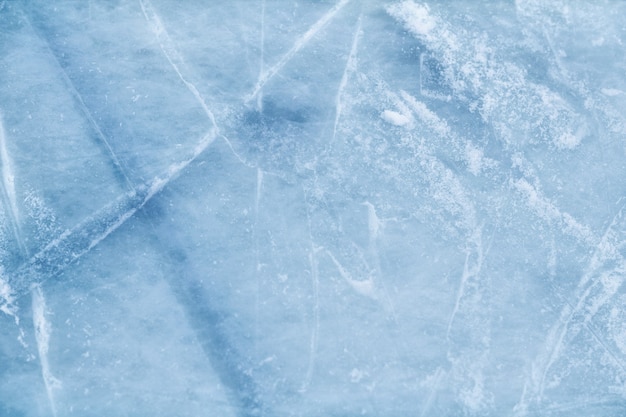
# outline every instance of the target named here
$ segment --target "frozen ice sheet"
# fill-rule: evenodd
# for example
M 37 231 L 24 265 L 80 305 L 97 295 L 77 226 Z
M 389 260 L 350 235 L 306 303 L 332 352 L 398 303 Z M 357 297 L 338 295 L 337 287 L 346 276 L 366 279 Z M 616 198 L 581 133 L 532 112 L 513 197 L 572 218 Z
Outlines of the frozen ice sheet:
M 624 6 L 621 2 L 506 1 L 227 1 L 122 0 L 0 2 L 0 413 L 4 416 L 299 416 L 343 415 L 490 416 L 622 416 L 626 411 L 626 220 L 624 209 L 626 76 Z

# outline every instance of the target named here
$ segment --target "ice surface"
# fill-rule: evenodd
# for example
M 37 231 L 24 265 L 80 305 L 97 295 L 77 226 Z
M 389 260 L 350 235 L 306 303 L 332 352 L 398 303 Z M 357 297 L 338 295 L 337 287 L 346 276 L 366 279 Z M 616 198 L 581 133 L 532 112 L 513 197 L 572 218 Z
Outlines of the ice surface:
M 168 0 L 58 1 L 0 2 L 0 416 L 454 416 L 622 416 L 626 414 L 626 207 L 624 179 L 626 175 L 626 4 L 615 1 L 355 1 L 172 1 Z

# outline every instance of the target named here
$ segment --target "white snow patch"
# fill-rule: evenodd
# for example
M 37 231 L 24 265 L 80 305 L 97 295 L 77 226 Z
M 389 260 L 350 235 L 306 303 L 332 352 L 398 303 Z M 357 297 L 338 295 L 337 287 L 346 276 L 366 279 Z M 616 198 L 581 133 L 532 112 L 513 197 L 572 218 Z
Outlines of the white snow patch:
M 375 206 L 368 201 L 363 203 L 368 209 L 368 228 L 369 232 L 370 240 L 375 240 L 378 238 L 379 232 L 382 226 L 382 222 L 378 217 L 376 211 Z
M 578 135 L 573 134 L 569 130 L 558 137 L 554 139 L 555 145 L 560 149 L 567 149 L 572 150 L 580 144 L 582 138 Z
M 419 119 L 421 119 L 426 125 L 428 127 L 441 136 L 446 137 L 450 134 L 450 129 L 446 122 L 441 119 L 422 102 L 419 101 L 405 91 L 401 91 L 400 93 L 402 97 L 415 113 Z
M 370 277 L 366 280 L 356 280 L 349 278 L 345 278 L 348 282 L 356 292 L 364 296 L 374 299 L 378 298 L 375 293 L 375 287 L 372 279 Z
M 525 196 L 530 207 L 535 211 L 538 216 L 548 222 L 560 219 L 561 213 L 553 204 L 542 197 L 535 188 L 527 180 L 522 178 L 513 183 L 514 187 Z
M 0 311 L 9 316 L 13 317 L 17 325 L 19 325 L 19 319 L 17 315 L 18 308 L 14 305 L 15 299 L 14 292 L 6 279 L 2 276 L 2 272 L 0 269 Z
M 350 381 L 353 383 L 358 383 L 365 378 L 369 376 L 369 374 L 365 371 L 363 371 L 357 368 L 353 368 L 351 372 L 350 373 Z
M 512 182 L 513 187 L 519 192 L 526 197 L 527 203 L 535 212 L 542 219 L 547 222 L 555 222 L 562 227 L 562 231 L 572 236 L 581 241 L 596 246 L 596 241 L 592 232 L 585 226 L 581 224 L 568 213 L 563 213 L 550 201 L 542 195 L 534 186 L 529 183 L 525 178 Z
M 592 45 L 595 46 L 600 46 L 604 45 L 605 41 L 605 38 L 601 36 L 600 37 L 592 40 Z
M 460 393 L 460 397 L 463 402 L 469 410 L 473 413 L 477 413 L 485 408 L 486 408 L 485 399 L 485 394 L 483 389 L 483 385 L 482 381 L 475 381 L 474 385 L 470 388 L 463 389 Z
M 600 90 L 602 94 L 606 95 L 611 97 L 620 95 L 625 93 L 621 90 L 612 88 L 604 88 Z
M 466 147 L 465 153 L 465 157 L 468 171 L 474 175 L 479 175 L 483 167 L 483 151 L 479 149 L 468 143 Z
M 411 119 L 407 116 L 394 111 L 386 110 L 381 113 L 381 118 L 387 122 L 394 125 L 399 126 L 405 126 L 411 123 Z
M 388 7 L 387 10 L 390 15 L 396 19 L 404 21 L 407 29 L 416 35 L 421 36 L 428 36 L 431 31 L 436 27 L 436 21 L 434 17 L 430 15 L 428 6 L 414 3 L 415 2 L 409 0 Z

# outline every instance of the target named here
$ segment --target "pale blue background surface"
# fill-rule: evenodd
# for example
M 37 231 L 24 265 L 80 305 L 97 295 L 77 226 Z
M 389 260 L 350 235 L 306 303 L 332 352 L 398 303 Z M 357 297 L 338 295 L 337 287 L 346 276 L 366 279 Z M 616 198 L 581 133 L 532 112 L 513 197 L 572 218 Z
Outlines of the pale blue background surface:
M 623 416 L 626 412 L 626 219 L 624 213 L 626 182 L 626 4 L 618 1 L 434 1 L 429 3 L 369 1 L 172 1 L 168 0 L 54 1 L 0 2 L 0 265 L 0 416 L 516 416 Z

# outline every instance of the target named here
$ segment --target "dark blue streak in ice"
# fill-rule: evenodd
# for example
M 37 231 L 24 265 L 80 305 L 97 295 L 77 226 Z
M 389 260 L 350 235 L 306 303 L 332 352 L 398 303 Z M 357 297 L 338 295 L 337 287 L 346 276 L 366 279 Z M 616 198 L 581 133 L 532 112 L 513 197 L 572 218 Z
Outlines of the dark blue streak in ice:
M 59 58 L 60 52 L 54 49 L 50 42 L 49 37 L 44 34 L 42 26 L 34 24 L 31 18 L 20 10 L 18 10 L 19 15 L 23 20 L 27 22 L 28 26 L 47 49 L 50 56 L 57 66 L 65 84 L 74 99 L 77 106 L 87 121 L 97 139 L 99 145 L 103 147 L 105 151 L 110 157 L 111 161 L 115 167 L 114 171 L 120 182 L 125 183 L 130 190 L 133 190 L 133 185 L 112 147 L 103 130 L 98 124 L 80 92 L 68 74 L 66 69 L 61 62 Z
M 193 269 L 189 267 L 189 259 L 184 250 L 179 248 L 184 247 L 171 233 L 167 233 L 168 239 L 161 239 L 164 233 L 155 233 L 156 247 L 163 246 L 164 256 L 163 264 L 168 266 L 168 270 L 165 276 L 178 302 L 185 310 L 186 316 L 213 368 L 228 391 L 230 401 L 237 406 L 238 411 L 237 415 L 241 417 L 251 417 L 265 415 L 262 403 L 258 395 L 256 383 L 253 379 L 245 370 L 246 362 L 230 340 L 227 334 L 226 322 L 227 314 L 213 307 L 213 301 L 217 295 L 208 294 L 200 282 L 201 276 L 194 274 Z M 156 201 L 149 204 L 158 204 Z
M 26 264 L 10 275 L 9 282 L 18 298 L 24 295 L 33 284 L 39 284 L 56 276 L 66 268 L 92 249 L 114 231 L 127 221 L 153 197 L 157 194 L 176 177 L 192 162 L 205 151 L 215 138 L 215 132 L 211 131 L 198 143 L 189 158 L 179 163 L 173 165 L 161 176 L 154 179 L 148 184 L 136 187 L 135 190 L 124 194 L 54 240 L 29 260 Z

